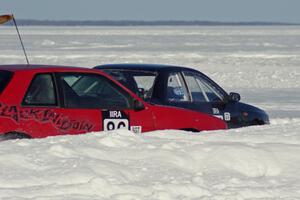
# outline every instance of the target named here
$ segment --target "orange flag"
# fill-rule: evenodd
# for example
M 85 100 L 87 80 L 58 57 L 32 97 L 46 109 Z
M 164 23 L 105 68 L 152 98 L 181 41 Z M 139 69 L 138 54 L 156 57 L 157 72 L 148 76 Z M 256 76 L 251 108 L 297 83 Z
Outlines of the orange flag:
M 0 24 L 3 24 L 11 20 L 12 18 L 13 20 L 13 16 L 11 15 L 0 15 Z

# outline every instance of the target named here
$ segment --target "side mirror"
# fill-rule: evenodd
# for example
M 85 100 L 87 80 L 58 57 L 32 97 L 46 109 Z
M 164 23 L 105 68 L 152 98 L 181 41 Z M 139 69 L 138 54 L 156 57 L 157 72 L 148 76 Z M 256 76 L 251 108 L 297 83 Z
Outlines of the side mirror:
M 229 95 L 229 100 L 233 102 L 239 102 L 241 98 L 240 94 L 238 93 L 231 92 Z
M 145 108 L 144 104 L 140 101 L 138 100 L 134 100 L 134 106 L 133 104 L 134 108 L 135 111 L 140 111 L 145 109 Z

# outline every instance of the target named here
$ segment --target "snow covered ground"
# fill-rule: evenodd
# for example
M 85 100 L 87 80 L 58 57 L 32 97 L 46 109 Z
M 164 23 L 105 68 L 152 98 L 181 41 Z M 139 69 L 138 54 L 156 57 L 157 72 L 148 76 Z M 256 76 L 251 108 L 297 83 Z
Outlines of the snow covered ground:
M 270 114 L 271 122 L 270 126 L 253 127 L 222 131 L 202 132 L 197 134 L 173 130 L 157 131 L 139 135 L 123 130 L 108 132 L 90 133 L 85 135 L 54 137 L 44 139 L 7 141 L 0 144 L 0 199 L 46 199 L 201 199 L 205 200 L 282 199 L 293 200 L 300 199 L 300 27 L 114 27 L 20 27 L 31 63 L 72 65 L 89 67 L 105 63 L 134 62 L 171 64 L 189 66 L 200 70 L 211 77 L 228 91 L 236 91 L 241 93 L 243 101 L 263 108 Z M 0 64 L 25 63 L 14 29 L 9 27 L 0 27 Z
M 0 146 L 0 183 L 0 199 L 164 199 L 300 199 L 300 136 L 299 132 L 300 120 L 284 120 L 267 127 L 256 127 L 224 131 L 205 132 L 198 134 L 170 130 L 153 132 L 142 135 L 138 135 L 122 130 L 112 132 L 92 133 L 87 135 L 55 137 L 38 140 L 24 140 L 3 142 Z

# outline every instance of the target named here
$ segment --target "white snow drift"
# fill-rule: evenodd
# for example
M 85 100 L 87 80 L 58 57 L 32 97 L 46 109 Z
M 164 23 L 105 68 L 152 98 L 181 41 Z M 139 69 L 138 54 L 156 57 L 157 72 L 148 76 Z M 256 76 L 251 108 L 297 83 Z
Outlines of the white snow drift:
M 91 133 L 86 135 L 53 137 L 44 139 L 8 141 L 1 143 L 0 150 L 0 184 L 0 199 L 165 199 L 285 199 L 300 199 L 300 133 L 300 120 L 284 120 L 282 125 L 278 121 L 269 126 L 245 128 L 235 130 L 194 133 L 173 130 L 159 131 L 137 135 L 125 130 L 110 132 Z

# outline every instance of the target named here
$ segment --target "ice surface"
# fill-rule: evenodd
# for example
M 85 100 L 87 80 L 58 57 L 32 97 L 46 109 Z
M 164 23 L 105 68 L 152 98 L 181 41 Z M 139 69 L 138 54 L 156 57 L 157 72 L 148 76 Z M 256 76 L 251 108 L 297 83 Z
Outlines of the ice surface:
M 299 70 L 300 56 L 300 27 L 279 27 L 120 27 L 72 27 L 20 27 L 20 29 L 31 63 L 76 65 L 90 67 L 98 64 L 127 62 L 132 63 L 159 63 L 189 66 L 201 70 L 225 87 L 238 88 L 300 88 L 300 74 Z M 1 27 L 0 35 L 1 63 L 24 63 L 24 58 L 13 27 Z
M 217 200 L 230 199 L 300 199 L 300 27 L 287 26 L 273 27 L 83 27 L 20 27 L 26 49 L 31 63 L 70 65 L 89 67 L 106 63 L 158 63 L 188 66 L 198 69 L 207 74 L 228 91 L 240 92 L 243 101 L 265 109 L 271 115 L 271 126 L 251 127 L 225 131 L 204 132 L 197 134 L 171 130 L 153 132 L 142 135 L 136 135 L 128 131 L 102 132 L 76 136 L 55 137 L 37 140 L 21 140 L 2 142 L 0 146 L 0 199 L 178 199 L 213 199 Z M 0 64 L 26 63 L 24 58 L 13 27 L 1 27 L 0 28 Z

